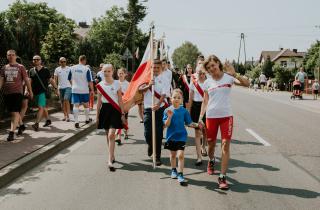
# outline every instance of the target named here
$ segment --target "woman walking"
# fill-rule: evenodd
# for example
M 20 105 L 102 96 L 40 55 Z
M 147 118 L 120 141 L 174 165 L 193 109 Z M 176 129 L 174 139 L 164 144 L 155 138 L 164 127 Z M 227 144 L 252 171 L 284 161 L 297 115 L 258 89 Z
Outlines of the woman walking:
M 121 86 L 119 81 L 113 79 L 113 72 L 114 72 L 112 64 L 107 64 L 103 66 L 104 76 L 105 80 L 102 80 L 97 86 L 98 93 L 97 108 L 97 114 L 96 118 L 97 120 L 98 129 L 105 129 L 108 146 L 109 157 L 108 158 L 108 166 L 110 171 L 115 171 L 113 164 L 115 161 L 115 136 L 116 129 L 122 129 L 125 121 L 124 115 L 125 115 L 123 107 Z
M 225 190 L 229 188 L 226 179 L 226 173 L 227 171 L 230 153 L 230 143 L 232 135 L 233 125 L 233 116 L 231 108 L 230 98 L 231 88 L 234 83 L 248 87 L 250 82 L 236 73 L 234 67 L 227 61 L 223 67 L 223 65 L 218 57 L 213 54 L 206 59 L 203 66 L 210 76 L 205 83 L 204 97 L 199 118 L 199 125 L 204 126 L 202 119 L 206 113 L 206 122 L 209 159 L 207 171 L 210 176 L 214 173 L 215 160 L 214 155 L 217 136 L 218 129 L 220 128 L 221 136 L 221 143 L 222 157 L 220 174 L 218 180 L 219 188 Z M 222 72 L 224 68 L 226 72 Z
M 181 74 L 182 85 L 183 83 L 182 89 L 184 102 L 183 100 L 183 106 L 188 109 L 190 108 L 188 101 L 189 101 L 189 95 L 191 80 L 193 73 L 193 69 L 191 65 L 192 64 L 188 64 L 186 68 L 185 72 L 182 76 Z
M 191 118 L 193 122 L 198 122 L 201 109 L 201 107 L 204 95 L 204 86 L 206 79 L 206 72 L 202 69 L 197 72 L 198 76 L 197 77 L 197 81 L 193 76 L 190 88 L 189 102 L 189 106 L 191 107 L 189 111 L 191 115 Z M 206 145 L 206 135 L 203 136 L 202 143 L 201 142 L 202 130 L 198 129 L 200 128 L 195 128 L 195 139 L 197 158 L 195 165 L 198 166 L 202 165 L 202 155 L 205 156 L 207 152 L 205 147 Z M 205 116 L 201 119 L 205 122 Z

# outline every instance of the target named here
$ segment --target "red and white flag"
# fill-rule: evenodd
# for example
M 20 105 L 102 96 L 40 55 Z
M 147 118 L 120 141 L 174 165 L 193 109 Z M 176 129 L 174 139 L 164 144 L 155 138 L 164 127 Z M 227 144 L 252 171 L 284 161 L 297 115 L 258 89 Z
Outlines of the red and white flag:
M 141 93 L 140 94 L 138 90 L 140 86 L 145 83 L 149 83 L 151 79 L 151 59 L 150 61 L 151 55 L 150 57 L 151 49 L 151 44 L 150 39 L 148 44 L 141 62 L 138 68 L 133 76 L 131 81 L 130 82 L 127 90 L 124 94 L 122 98 L 123 98 L 124 106 L 124 110 L 127 111 L 132 107 L 137 104 L 140 103 L 143 97 Z

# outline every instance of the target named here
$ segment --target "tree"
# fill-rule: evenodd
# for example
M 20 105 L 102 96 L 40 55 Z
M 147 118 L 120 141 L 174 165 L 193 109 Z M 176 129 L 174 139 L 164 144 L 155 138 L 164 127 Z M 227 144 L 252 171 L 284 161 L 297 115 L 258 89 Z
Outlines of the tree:
M 310 50 L 309 48 L 303 62 L 305 66 L 306 72 L 310 73 L 313 72 L 316 67 L 320 67 L 320 41 L 317 40 L 314 44 L 311 45 Z
M 41 53 L 45 59 L 46 60 L 53 63 L 58 61 L 58 60 L 61 56 L 65 57 L 69 60 L 74 60 L 75 46 L 75 42 L 72 35 L 73 33 L 73 29 L 63 24 L 56 24 L 52 23 L 51 25 L 50 23 L 49 29 L 44 39 L 41 43 L 42 43 Z
M 279 65 L 275 65 L 274 67 L 273 65 L 274 76 L 275 74 L 275 79 L 278 84 L 279 89 L 282 90 L 286 90 L 288 87 L 291 81 L 294 76 L 294 74 L 290 69 L 286 68 L 283 67 Z
M 75 54 L 77 56 L 82 55 L 86 55 L 88 65 L 98 65 L 99 60 L 98 59 L 95 48 L 94 47 L 90 41 L 86 38 L 77 42 L 76 41 Z M 75 56 L 74 62 L 78 62 L 78 58 L 76 57 Z
M 67 18 L 63 15 L 59 13 L 54 9 L 48 7 L 47 3 L 36 3 L 28 2 L 24 0 L 17 0 L 12 4 L 10 5 L 9 9 L 5 11 L 3 16 L 6 26 L 8 33 L 13 35 L 14 41 L 10 42 L 8 47 L 11 48 L 16 49 L 18 54 L 19 55 L 24 58 L 29 59 L 35 54 L 39 54 L 41 47 L 41 42 L 44 38 L 48 31 L 50 23 L 54 23 L 55 24 L 60 23 L 72 27 L 75 22 Z
M 262 71 L 265 75 L 267 78 L 272 77 L 274 77 L 273 70 L 273 68 L 272 70 L 274 64 L 271 60 L 269 56 L 268 56 L 262 67 Z
M 122 56 L 116 53 L 110 53 L 112 54 L 107 54 L 104 60 L 103 61 L 104 63 L 108 63 L 112 64 L 115 70 L 115 71 L 120 68 L 124 66 L 123 59 L 122 61 Z
M 198 47 L 190 42 L 186 41 L 179 47 L 175 49 L 172 55 L 172 59 L 174 64 L 179 68 L 182 69 L 188 64 L 195 65 L 196 63 L 197 58 L 201 53 L 198 49 Z
M 259 65 L 255 67 L 251 70 L 246 72 L 246 76 L 250 78 L 255 79 L 259 77 L 262 71 L 262 69 L 260 65 Z

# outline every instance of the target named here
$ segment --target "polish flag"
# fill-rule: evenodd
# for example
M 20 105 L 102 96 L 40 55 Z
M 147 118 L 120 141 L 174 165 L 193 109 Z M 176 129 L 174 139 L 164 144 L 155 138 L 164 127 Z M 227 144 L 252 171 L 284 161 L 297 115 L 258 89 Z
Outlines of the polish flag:
M 124 103 L 124 109 L 126 112 L 135 105 L 141 103 L 143 99 L 143 95 L 138 91 L 139 86 L 140 86 L 145 83 L 149 83 L 151 79 L 151 59 L 150 61 L 151 55 L 150 57 L 151 49 L 151 44 L 150 39 L 141 62 L 137 70 L 133 76 L 131 81 L 129 84 L 128 88 L 124 94 L 122 98 Z

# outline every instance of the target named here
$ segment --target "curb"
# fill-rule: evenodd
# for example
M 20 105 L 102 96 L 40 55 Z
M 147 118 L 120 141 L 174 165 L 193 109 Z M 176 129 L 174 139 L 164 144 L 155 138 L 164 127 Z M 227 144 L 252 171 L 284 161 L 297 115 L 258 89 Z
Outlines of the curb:
M 20 176 L 56 154 L 62 150 L 68 147 L 76 142 L 81 138 L 85 136 L 91 132 L 96 129 L 96 125 L 93 121 L 91 124 L 85 125 L 81 127 L 77 133 L 70 133 L 56 140 L 41 148 L 10 164 L 0 170 L 0 188 L 4 187 Z

